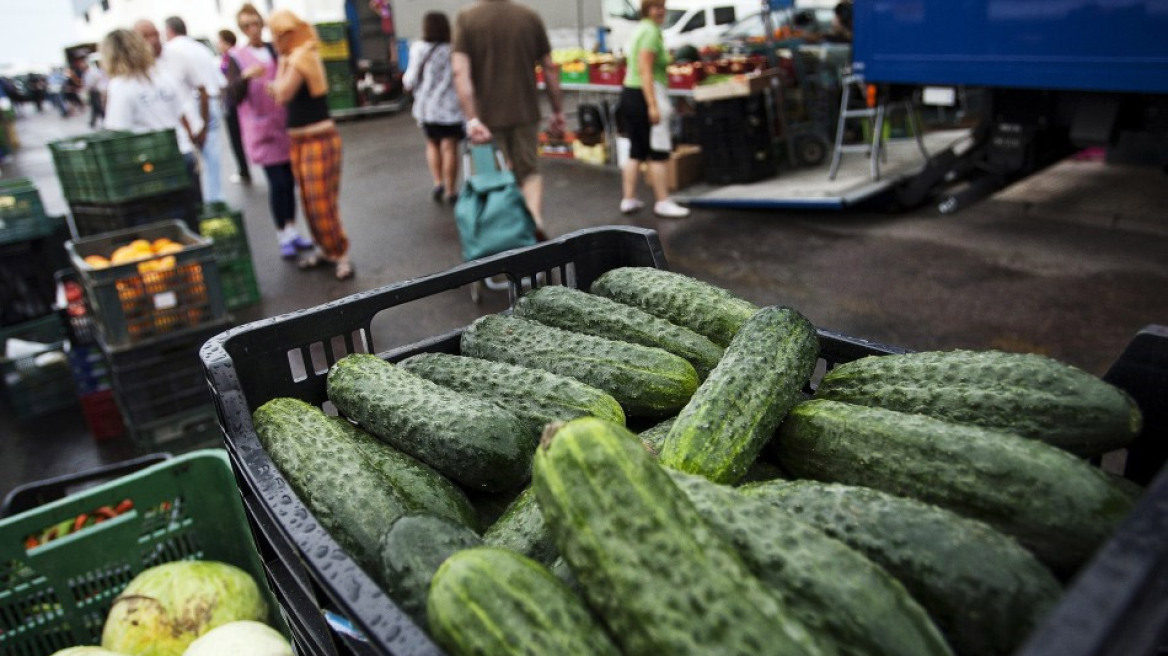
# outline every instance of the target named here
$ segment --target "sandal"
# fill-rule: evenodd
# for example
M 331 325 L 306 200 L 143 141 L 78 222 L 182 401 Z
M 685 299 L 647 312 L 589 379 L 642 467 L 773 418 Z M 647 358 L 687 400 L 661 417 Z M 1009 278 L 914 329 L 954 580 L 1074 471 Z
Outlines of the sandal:
M 352 263 L 347 261 L 341 261 L 336 264 L 335 275 L 336 279 L 341 281 L 351 279 L 355 273 Z
M 317 268 L 328 263 L 328 260 L 322 255 L 318 253 L 312 253 L 297 262 L 298 269 L 307 270 Z

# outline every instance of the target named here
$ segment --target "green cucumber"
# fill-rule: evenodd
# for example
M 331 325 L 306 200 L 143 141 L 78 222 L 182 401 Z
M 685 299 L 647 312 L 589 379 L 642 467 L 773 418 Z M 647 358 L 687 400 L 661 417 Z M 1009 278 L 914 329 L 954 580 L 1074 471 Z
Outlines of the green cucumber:
M 567 331 L 510 315 L 495 314 L 482 317 L 465 330 L 460 341 L 463 355 L 539 369 L 574 378 L 608 393 L 618 401 L 628 416 L 666 416 L 676 413 L 690 399 L 698 384 L 696 371 L 686 360 L 663 350 Z
M 793 616 L 836 642 L 840 654 L 851 656 L 941 656 L 953 653 L 926 612 L 891 575 L 858 552 L 767 501 L 741 495 L 731 488 L 713 483 L 702 477 L 670 470 L 670 476 L 711 526 L 732 542 L 754 574 L 784 600 Z
M 1113 485 L 1104 472 L 1053 446 L 1013 435 L 906 413 L 815 399 L 795 407 L 780 429 L 777 452 L 781 465 L 798 477 L 865 486 L 919 499 L 983 521 L 1018 540 L 1059 573 L 1076 570 L 1106 540 L 1134 505 L 1130 497 Z
M 659 348 L 684 358 L 693 365 L 700 379 L 704 379 L 721 358 L 724 349 L 703 336 L 631 306 L 600 296 L 564 286 L 552 285 L 533 290 L 519 298 L 513 309 L 515 315 L 555 327 L 605 338 Z
M 638 437 L 654 457 L 659 457 L 661 450 L 664 446 L 665 440 L 669 433 L 673 425 L 676 421 L 676 417 L 671 417 L 660 422 L 638 433 Z
M 739 489 L 743 495 L 767 501 L 795 515 L 859 551 L 897 578 L 930 615 L 958 654 L 1007 656 L 1017 649 L 1059 599 L 1062 591 L 1056 579 L 1033 555 L 1011 539 L 985 524 L 929 504 L 863 487 L 800 480 L 750 484 Z
M 1013 433 L 1045 442 L 1087 458 L 1129 445 L 1141 433 L 1142 417 L 1134 401 L 1123 391 L 1086 372 L 1042 355 L 984 351 L 980 352 L 959 350 L 868 357 L 840 365 L 825 375 L 815 394 L 819 398 L 922 414 L 945 420 Z
M 590 289 L 592 293 L 632 306 L 677 325 L 687 328 L 721 346 L 727 346 L 744 322 L 758 310 L 757 306 L 733 295 L 729 291 L 684 275 L 654 268 L 640 267 L 623 267 L 608 271 L 593 282 Z
M 540 510 L 533 488 L 529 485 L 512 503 L 495 523 L 491 525 L 483 536 L 485 545 L 512 550 L 545 565 L 551 565 L 559 556 L 552 537 Z
M 351 354 L 338 361 L 330 368 L 327 378 L 327 396 L 344 415 L 387 443 L 417 458 L 467 489 L 497 491 L 516 487 L 527 480 L 535 444 L 531 435 L 517 417 L 493 403 L 437 385 L 373 355 Z
M 397 363 L 403 368 L 434 383 L 496 403 L 514 414 L 525 423 L 537 438 L 546 424 L 556 421 L 565 421 L 582 416 L 594 416 L 623 424 L 626 418 L 618 402 L 608 394 L 575 379 L 541 370 L 504 363 L 443 353 L 421 353 Z
M 603 619 L 626 656 L 710 654 L 832 654 L 831 643 L 809 632 L 749 570 L 732 545 L 713 530 L 632 433 L 618 425 L 592 418 L 578 418 L 547 434 L 535 458 L 533 482 L 540 507 L 562 554 L 577 579 L 591 608 Z
M 396 520 L 384 534 L 380 543 L 381 566 L 387 577 L 386 593 L 422 627 L 427 625 L 426 615 L 427 597 L 432 577 L 447 558 L 460 551 L 483 545 L 480 537 L 464 525 L 431 515 L 406 515 Z
M 452 656 L 491 655 L 496 656 L 545 654 L 615 656 L 621 654 L 580 598 L 539 563 L 505 549 L 479 547 L 458 552 L 444 562 L 432 580 L 428 604 L 430 634 Z
M 741 479 L 787 413 L 802 397 L 802 389 L 808 383 L 818 358 L 818 340 L 815 328 L 804 316 L 789 308 L 772 306 L 761 309 L 745 322 L 727 349 L 722 360 L 680 413 L 664 442 L 660 459 L 664 466 L 704 476 L 718 483 L 734 483 Z

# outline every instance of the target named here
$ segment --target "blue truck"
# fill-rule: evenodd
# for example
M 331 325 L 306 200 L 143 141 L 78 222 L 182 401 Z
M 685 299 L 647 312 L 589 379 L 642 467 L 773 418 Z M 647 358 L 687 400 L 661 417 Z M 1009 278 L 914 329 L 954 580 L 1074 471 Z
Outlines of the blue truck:
M 901 183 L 895 193 L 906 206 L 937 197 L 942 211 L 953 211 L 1084 146 L 1108 146 L 1135 162 L 1168 165 L 1168 3 L 1159 0 L 861 0 L 855 3 L 853 69 L 872 84 L 906 87 L 943 86 L 983 89 L 988 103 L 982 123 L 974 130 L 974 146 L 960 153 L 948 149 L 932 157 L 920 174 Z M 966 181 L 958 191 L 937 193 L 939 188 L 955 178 Z

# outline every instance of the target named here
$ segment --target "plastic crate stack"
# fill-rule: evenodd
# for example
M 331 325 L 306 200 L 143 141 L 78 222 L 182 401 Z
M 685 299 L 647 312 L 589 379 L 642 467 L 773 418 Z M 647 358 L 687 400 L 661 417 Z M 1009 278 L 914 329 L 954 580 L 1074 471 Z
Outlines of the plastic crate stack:
M 53 271 L 64 262 L 64 222 L 45 214 L 39 192 L 27 179 L 0 180 L 0 392 L 15 417 L 23 420 L 76 404 L 76 399 L 64 351 L 64 334 L 60 320 L 53 308 L 55 289 Z
M 94 320 L 96 341 L 109 371 L 114 396 L 130 436 L 141 452 L 162 450 L 177 452 L 219 444 L 220 434 L 197 352 L 206 340 L 230 326 L 213 243 L 193 232 L 182 221 L 172 220 L 67 242 L 66 247 Z M 99 258 L 108 258 L 119 248 L 137 248 L 140 254 L 128 261 L 103 263 Z M 150 255 L 151 244 L 159 249 Z
M 210 203 L 202 206 L 199 215 L 199 232 L 201 236 L 212 240 L 226 307 L 233 310 L 259 303 L 261 299 L 242 213 L 222 203 Z
M 99 441 L 107 441 L 125 435 L 126 428 L 115 397 L 110 367 L 97 342 L 96 325 L 84 297 L 84 291 L 76 272 L 71 268 L 58 271 L 56 275 L 58 286 L 58 306 L 68 342 L 66 353 L 82 415 L 93 437 Z
M 316 28 L 319 40 L 319 51 L 324 62 L 328 89 L 327 100 L 330 111 L 356 108 L 357 101 L 350 57 L 348 26 L 346 22 L 317 23 Z
M 778 163 L 774 146 L 774 133 L 762 94 L 696 103 L 705 179 L 710 184 L 736 184 L 753 182 L 773 176 L 777 173 Z
M 183 220 L 193 229 L 197 210 L 198 191 L 189 175 L 172 129 L 138 134 L 115 131 L 107 131 L 49 143 L 57 174 L 65 197 L 69 203 L 76 235 L 84 237 L 170 219 Z

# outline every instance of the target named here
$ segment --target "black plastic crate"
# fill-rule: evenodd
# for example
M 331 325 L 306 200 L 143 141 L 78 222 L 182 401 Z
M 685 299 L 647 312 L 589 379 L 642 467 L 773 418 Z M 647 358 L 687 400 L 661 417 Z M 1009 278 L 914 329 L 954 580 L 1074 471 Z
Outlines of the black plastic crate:
M 211 325 L 148 341 L 127 349 L 111 349 L 99 338 L 103 356 L 108 366 L 116 396 L 124 418 L 131 431 L 211 404 L 199 356 L 199 349 L 205 341 L 229 327 L 228 322 L 218 322 Z
M 222 447 L 222 439 L 214 406 L 207 400 L 204 404 L 186 411 L 141 424 L 128 426 L 131 439 L 138 453 L 150 453 L 162 450 L 176 454 L 181 454 L 200 449 Z
M 110 203 L 96 203 L 74 202 L 69 204 L 75 233 L 81 238 L 145 225 L 167 220 L 180 220 L 193 230 L 197 229 L 196 218 L 198 206 L 192 186 L 140 199 Z
M 653 231 L 625 227 L 582 230 L 552 241 L 465 264 L 449 271 L 350 296 L 312 309 L 240 326 L 207 342 L 201 354 L 241 493 L 272 583 L 301 654 L 440 654 L 422 629 L 416 627 L 315 522 L 302 520 L 312 515 L 295 496 L 257 440 L 250 413 L 271 398 L 289 395 L 320 406 L 326 401 L 325 378 L 329 365 L 350 352 L 374 352 L 394 361 L 422 351 L 458 352 L 460 330 L 380 353 L 370 334 L 373 317 L 379 312 L 500 274 L 508 278 L 512 305 L 520 288 L 548 283 L 586 289 L 601 273 L 620 266 L 667 267 L 660 244 Z M 1148 643 L 1155 639 L 1165 619 L 1165 607 L 1154 597 L 1168 575 L 1168 545 L 1163 538 L 1168 526 L 1168 475 L 1161 475 L 1114 537 L 1083 572 L 1023 654 L 1027 656 L 1097 656 L 1106 652 L 1089 646 L 1120 632 Z M 1168 329 L 1158 327 L 1141 332 L 1106 377 L 1133 394 L 1145 412 L 1146 424 L 1139 441 L 1130 449 L 1129 472 L 1162 470 L 1168 435 Z M 905 351 L 820 329 L 820 357 L 826 367 L 867 356 Z M 334 612 L 353 624 L 368 640 L 358 648 L 350 644 L 329 618 Z M 1113 599 L 1117 607 L 1100 610 Z
M 53 313 L 40 318 L 17 326 L 0 329 L 0 389 L 14 416 L 20 419 L 32 418 L 76 404 L 77 398 L 67 357 L 63 349 L 64 332 L 58 316 Z M 44 345 L 34 352 L 6 358 L 6 345 L 10 338 Z
M 66 245 L 73 268 L 79 273 L 86 297 L 105 345 L 110 348 L 129 347 L 150 339 L 205 325 L 218 323 L 227 316 L 212 243 L 192 232 L 180 221 L 171 221 L 70 241 Z M 153 242 L 164 237 L 184 247 L 172 254 L 149 255 L 129 262 L 97 267 L 85 261 L 90 256 L 108 257 L 117 249 L 138 241 Z
M 59 218 L 53 218 L 54 231 L 45 236 L 13 243 L 0 244 L 0 327 L 16 325 L 41 317 L 52 312 L 56 289 L 54 272 L 66 264 L 64 243 L 67 233 L 64 221 Z

